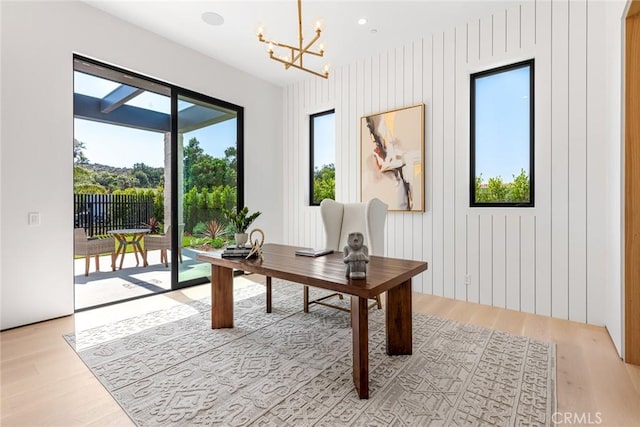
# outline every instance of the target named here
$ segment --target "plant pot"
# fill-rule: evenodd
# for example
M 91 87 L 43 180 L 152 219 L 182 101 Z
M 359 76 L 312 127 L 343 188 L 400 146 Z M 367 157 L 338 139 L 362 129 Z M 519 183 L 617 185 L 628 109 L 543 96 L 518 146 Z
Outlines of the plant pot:
M 236 245 L 239 246 L 245 246 L 248 240 L 248 234 L 246 233 L 235 233 L 234 237 L 236 242 Z

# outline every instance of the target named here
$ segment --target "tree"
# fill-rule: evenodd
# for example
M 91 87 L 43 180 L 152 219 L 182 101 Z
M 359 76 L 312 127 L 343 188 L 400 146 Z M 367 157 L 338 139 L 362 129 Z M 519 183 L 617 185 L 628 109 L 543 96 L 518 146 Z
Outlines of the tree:
M 74 194 L 102 194 L 107 193 L 107 189 L 95 181 L 95 173 L 92 171 L 80 166 L 74 166 L 73 172 L 74 186 Z
M 82 184 L 95 183 L 94 176 L 96 175 L 92 171 L 80 166 L 74 166 L 73 173 L 74 185 Z
M 145 172 L 141 170 L 138 170 L 134 171 L 133 176 L 137 181 L 138 182 L 137 186 L 140 187 L 149 187 L 149 179 Z
M 235 176 L 225 160 L 211 157 L 213 156 L 206 154 L 197 163 L 193 165 L 191 172 L 192 178 L 192 186 L 200 188 L 208 188 L 233 184 L 235 180 Z
M 87 148 L 86 147 L 84 143 L 74 138 L 73 142 L 74 146 L 73 150 L 74 162 L 74 163 L 79 164 L 89 164 L 88 159 L 84 154 L 83 150 Z
M 489 179 L 488 184 L 483 184 L 482 174 L 476 177 L 475 182 L 475 199 L 476 203 L 526 203 L 530 201 L 530 179 L 522 168 L 518 176 L 513 175 L 513 181 L 505 184 L 500 176 L 494 177 Z
M 74 186 L 74 194 L 108 194 L 107 190 L 103 187 L 97 184 L 80 184 Z
M 135 188 L 136 186 L 137 181 L 136 180 L 133 176 L 129 175 L 120 175 L 116 176 L 116 184 L 118 189 L 123 190 L 129 188 Z
M 482 174 L 481 174 L 475 178 L 475 202 L 478 203 L 489 202 L 489 194 L 487 188 L 483 184 Z
M 502 179 L 499 175 L 498 177 L 494 177 L 489 179 L 488 185 L 488 189 L 490 201 L 495 202 L 504 202 L 508 200 L 506 200 L 507 192 L 507 186 L 503 183 Z
M 109 190 L 109 192 L 112 192 L 118 188 L 117 177 L 119 175 L 112 173 L 102 171 L 104 172 L 99 172 L 95 174 L 95 179 L 97 183 L 103 186 Z
M 204 150 L 200 146 L 198 140 L 194 137 L 189 140 L 183 151 L 184 179 L 184 183 L 185 191 L 188 191 L 194 187 L 193 180 L 193 166 L 201 160 L 204 155 Z
M 324 165 L 319 169 L 317 166 L 314 171 L 314 181 L 313 186 L 314 204 L 319 204 L 322 200 L 326 198 L 335 200 L 335 167 L 333 163 L 328 165 Z
M 514 174 L 512 183 L 509 186 L 509 201 L 514 202 L 530 202 L 530 182 L 529 178 L 522 168 L 520 173 L 517 177 Z
M 145 176 L 145 178 L 142 178 L 140 185 L 144 187 L 155 188 L 159 186 L 163 183 L 164 177 L 164 168 L 158 167 L 152 167 L 147 165 L 143 163 L 135 163 L 133 166 L 133 175 L 137 177 L 139 176 L 138 172 L 142 172 Z
M 225 149 L 224 153 L 225 155 L 225 159 L 233 170 L 237 171 L 237 148 L 232 146 Z

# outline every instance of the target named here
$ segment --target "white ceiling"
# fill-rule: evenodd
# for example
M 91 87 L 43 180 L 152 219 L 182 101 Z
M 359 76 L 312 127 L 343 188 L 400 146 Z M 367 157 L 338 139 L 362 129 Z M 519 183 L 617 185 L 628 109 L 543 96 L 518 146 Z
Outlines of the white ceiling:
M 259 27 L 263 27 L 265 38 L 296 45 L 298 25 L 297 16 L 297 4 L 295 0 L 266 1 L 99 1 L 86 0 L 87 4 L 251 74 L 278 85 L 284 85 L 312 77 L 312 75 L 295 69 L 285 70 L 283 65 L 267 58 L 266 45 L 257 41 L 256 33 Z M 497 12 L 516 4 L 516 0 L 504 1 L 431 1 L 340 1 L 302 0 L 303 36 L 308 42 L 313 37 L 315 24 L 318 20 L 322 23 L 323 33 L 321 39 L 325 47 L 325 58 L 311 58 L 306 64 L 320 71 L 326 62 L 332 67 L 351 63 L 375 53 L 384 52 L 437 31 Z M 212 26 L 201 20 L 204 12 L 216 12 L 224 18 L 222 26 Z M 356 22 L 364 16 L 369 22 L 362 26 Z

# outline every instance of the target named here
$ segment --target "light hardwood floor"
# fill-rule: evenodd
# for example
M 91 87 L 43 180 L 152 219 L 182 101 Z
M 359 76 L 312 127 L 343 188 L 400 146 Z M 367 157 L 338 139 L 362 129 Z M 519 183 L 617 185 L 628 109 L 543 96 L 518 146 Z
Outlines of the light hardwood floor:
M 65 333 L 89 328 L 210 295 L 209 286 L 204 285 L 81 313 L 3 332 L 0 337 L 1 367 L 0 374 L 1 426 L 131 426 L 132 422 L 96 379 L 62 337 Z M 420 294 L 413 294 L 413 310 L 517 334 L 555 342 L 557 346 L 557 372 L 558 414 L 554 419 L 570 421 L 563 425 L 594 424 L 599 421 L 606 426 L 640 426 L 640 367 L 626 364 L 620 360 L 608 335 L 604 328 Z M 244 277 L 264 284 L 264 276 L 252 275 Z

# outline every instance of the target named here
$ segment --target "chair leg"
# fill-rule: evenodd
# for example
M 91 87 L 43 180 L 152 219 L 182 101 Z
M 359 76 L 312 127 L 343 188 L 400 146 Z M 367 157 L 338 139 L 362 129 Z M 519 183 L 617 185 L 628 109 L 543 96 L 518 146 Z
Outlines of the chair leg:
M 90 257 L 91 256 L 87 255 L 85 257 L 85 276 L 88 276 L 89 270 L 90 261 Z
M 183 262 L 182 257 L 182 248 L 179 248 L 178 253 L 179 262 L 181 263 Z
M 309 286 L 303 286 L 303 304 L 304 312 L 307 313 L 309 312 Z M 379 295 L 374 298 L 375 302 L 367 307 L 371 308 L 377 306 L 378 309 L 382 309 L 381 299 Z M 337 294 L 340 299 L 343 299 L 344 297 L 341 293 L 335 293 L 324 298 L 329 298 Z M 327 306 L 332 307 L 345 311 L 349 312 L 349 310 L 337 306 L 329 305 Z M 317 301 L 320 300 L 314 300 L 314 302 L 320 304 L 327 305 Z
M 111 265 L 112 271 L 115 271 L 116 269 L 116 264 L 117 254 L 114 252 L 112 252 L 111 255 Z
M 163 254 L 164 258 L 165 267 L 168 267 L 168 256 L 166 248 L 161 251 L 161 257 Z
M 95 254 L 95 259 L 96 271 L 97 273 L 100 269 L 100 267 L 99 260 L 100 256 L 98 253 L 96 256 Z
M 303 286 L 303 308 L 305 313 L 308 313 L 309 311 L 309 287 L 307 286 Z

